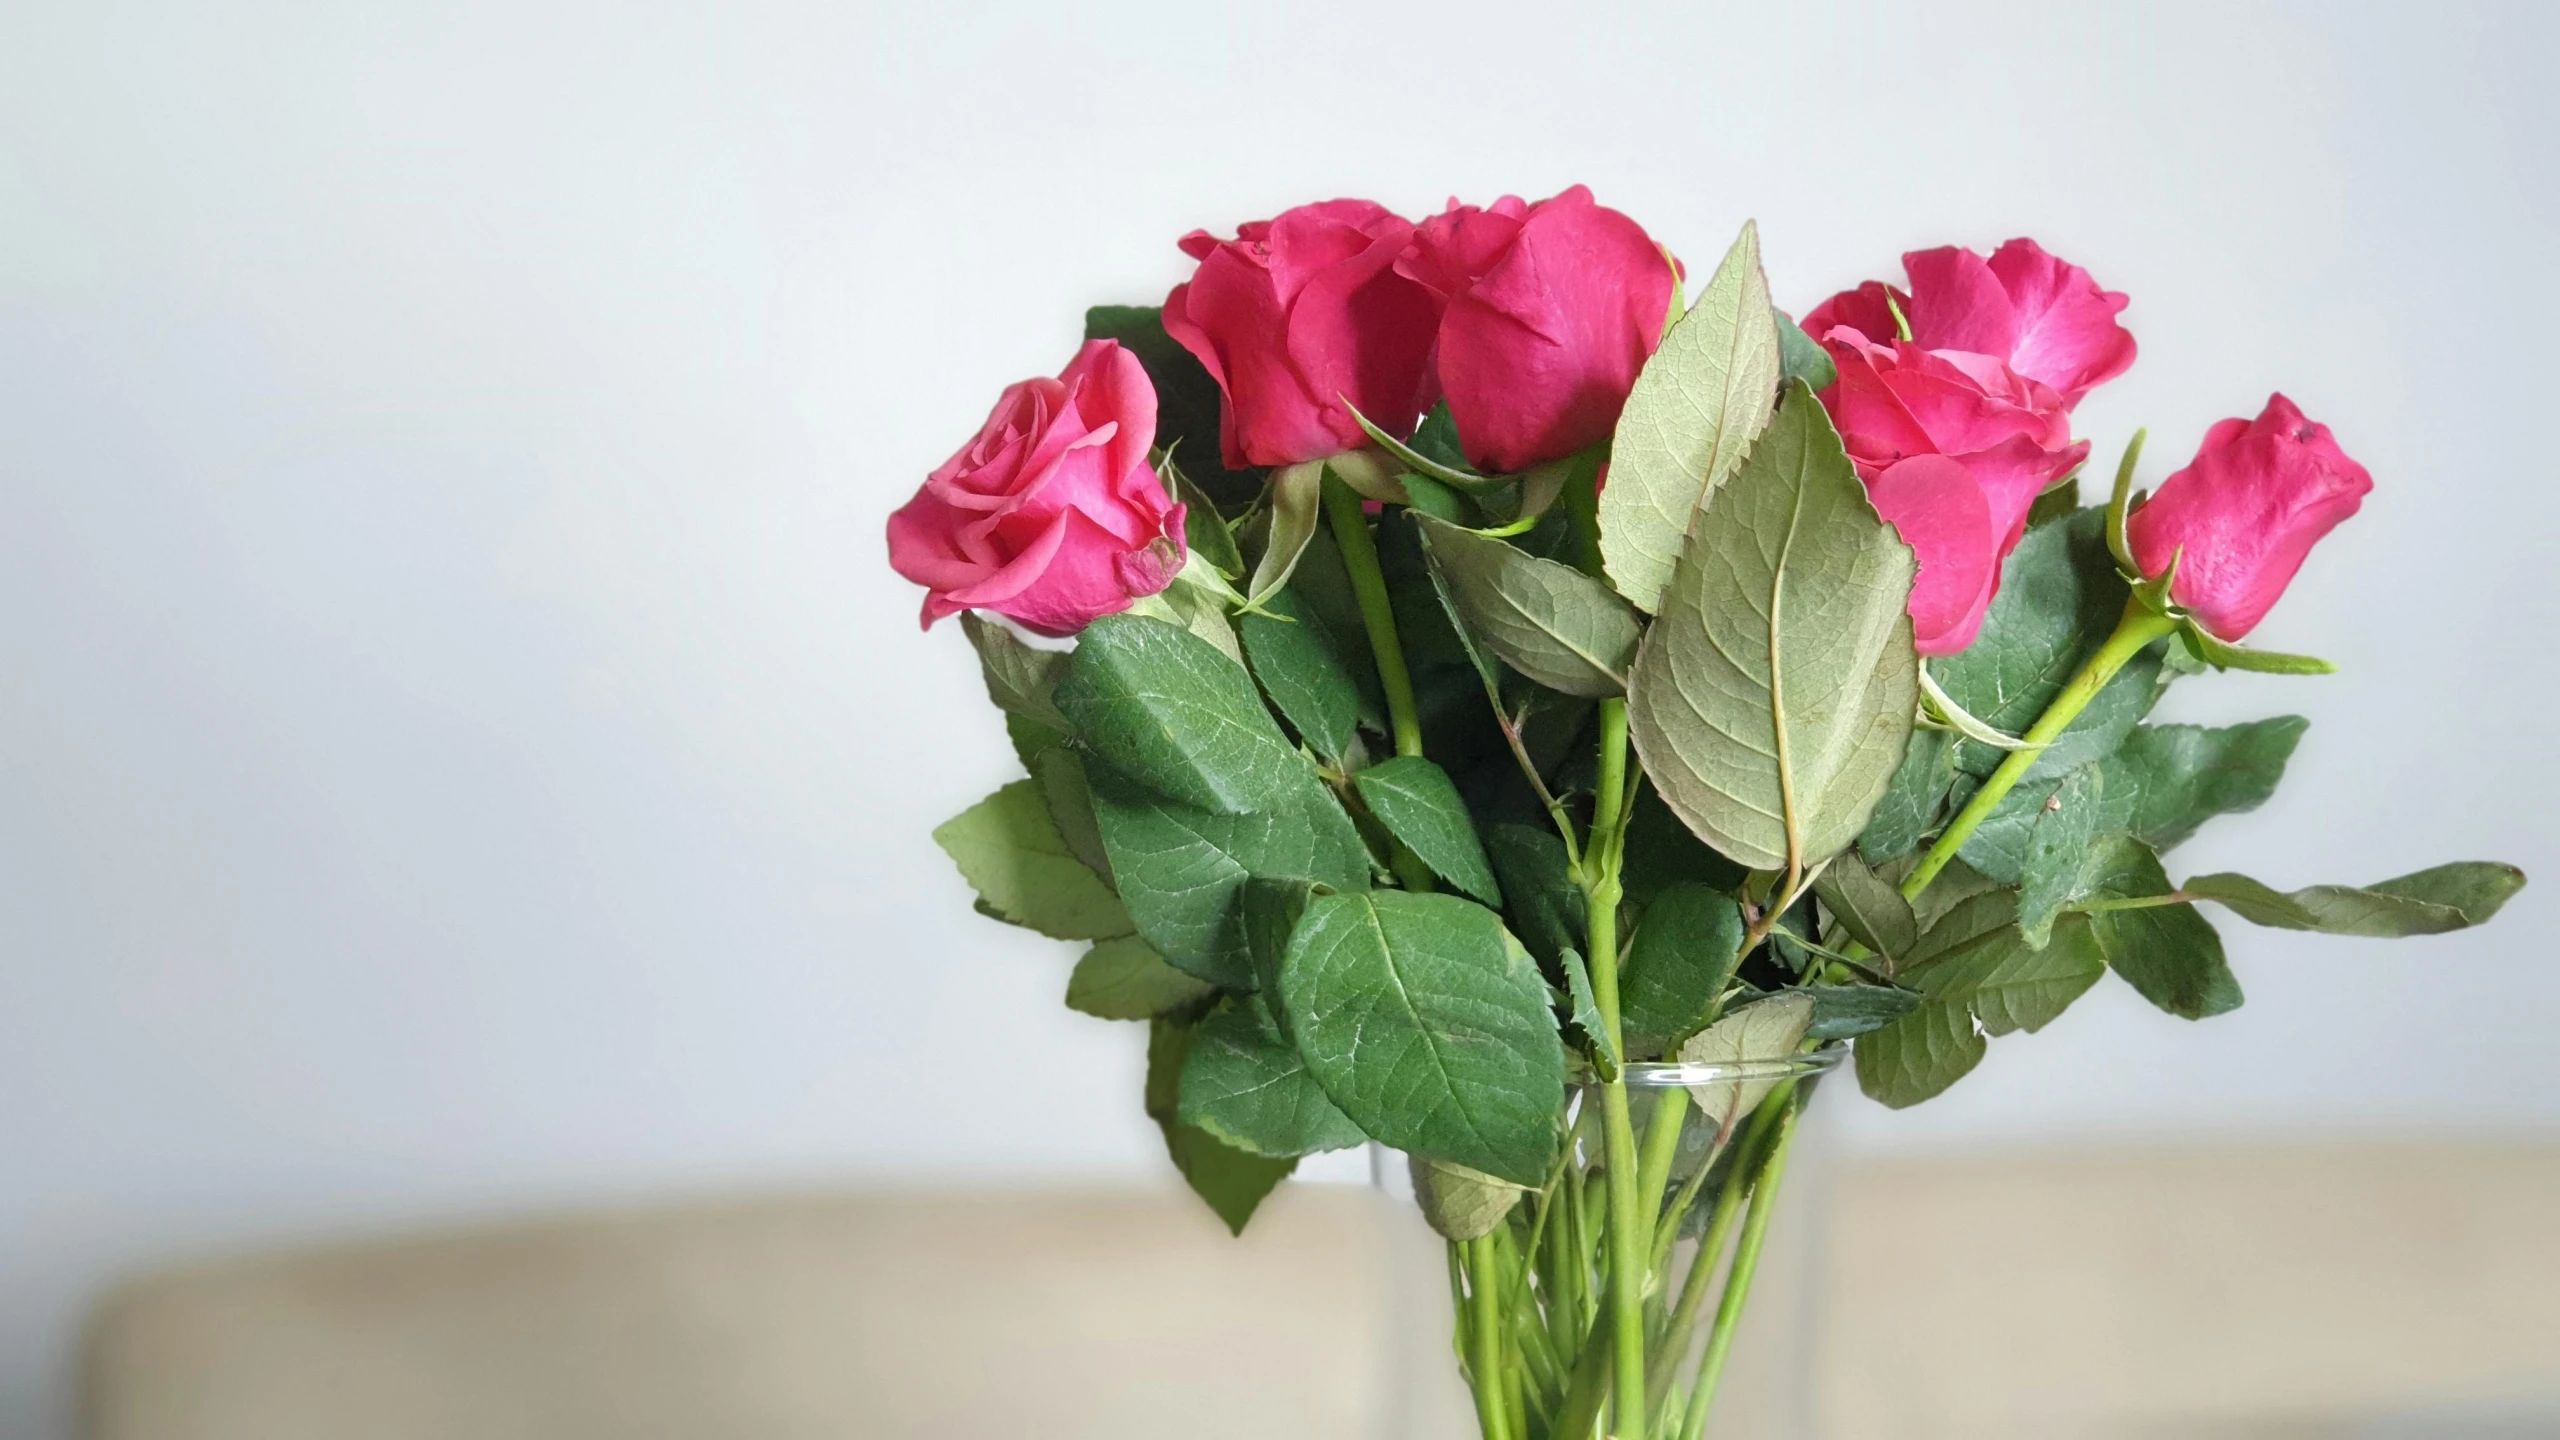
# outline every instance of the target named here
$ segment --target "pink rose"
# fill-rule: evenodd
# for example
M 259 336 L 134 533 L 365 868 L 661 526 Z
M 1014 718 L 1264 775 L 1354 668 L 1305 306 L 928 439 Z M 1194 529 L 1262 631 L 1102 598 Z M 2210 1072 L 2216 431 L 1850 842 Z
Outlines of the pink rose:
M 1820 338 L 1838 368 L 1838 380 L 1820 396 L 1879 512 L 1913 546 L 1920 564 L 1909 607 L 1921 655 L 1955 654 L 1971 643 L 1998 588 L 2002 562 L 2023 536 L 2030 509 L 2040 492 L 2085 460 L 2089 445 L 2071 441 L 2069 419 L 2056 392 L 1979 353 L 1928 350 L 1914 342 L 1876 342 L 1846 323 L 1834 323 Z
M 1631 218 L 1596 204 L 1588 188 L 1578 185 L 1533 206 L 1507 195 L 1485 210 L 1457 204 L 1423 223 L 1398 270 L 1427 286 L 1448 306 L 1438 328 L 1437 373 L 1468 458 L 1492 473 L 1514 473 L 1595 445 L 1610 436 L 1638 371 L 1659 342 L 1674 292 L 1673 261 Z
M 2136 356 L 2135 340 L 2114 318 L 2129 302 L 2123 293 L 2101 291 L 2088 272 L 2048 254 L 2032 239 L 2018 238 L 2001 245 L 1987 260 L 1960 246 L 1907 253 L 1903 258 L 1912 289 L 1889 291 L 1909 325 L 1912 342 L 1928 351 L 1957 351 L 1994 358 L 2019 375 L 2053 389 L 2065 410 L 2075 407 L 2091 388 L 2126 371 Z M 1818 339 L 1835 325 L 1849 325 L 1875 341 L 1898 336 L 1884 283 L 1872 281 L 1831 298 L 1805 318 L 1804 329 Z
M 1225 392 L 1220 441 L 1228 468 L 1286 465 L 1342 453 L 1371 443 L 1343 401 L 1392 434 L 1407 435 L 1434 399 L 1429 361 L 1441 303 L 1428 291 L 1393 268 L 1413 237 L 1412 224 L 1369 201 L 1344 199 L 1296 207 L 1268 221 L 1243 224 L 1232 242 L 1195 230 L 1179 244 L 1201 263 L 1190 281 L 1173 289 L 1162 310 L 1166 332 L 1199 359 Z
M 1112 340 L 1089 341 L 1056 379 L 1033 378 L 1007 387 L 977 436 L 930 476 L 913 499 L 888 519 L 890 563 L 899 574 L 928 588 L 922 616 L 924 626 L 965 609 L 991 609 L 1045 635 L 1065 636 L 1166 587 L 1184 563 L 1183 507 L 1172 502 L 1147 458 L 1156 423 L 1157 397 L 1137 358 Z
M 2285 590 L 2315 543 L 2356 511 L 2372 484 L 2368 471 L 2341 451 L 2326 427 L 2310 421 L 2281 393 L 2273 395 L 2256 421 L 2228 418 L 2211 427 L 2191 465 L 2169 476 L 2127 519 L 2127 538 L 2141 572 L 2156 579 L 2178 556 L 2170 596 L 2217 638 L 2236 642 L 2257 625 Z

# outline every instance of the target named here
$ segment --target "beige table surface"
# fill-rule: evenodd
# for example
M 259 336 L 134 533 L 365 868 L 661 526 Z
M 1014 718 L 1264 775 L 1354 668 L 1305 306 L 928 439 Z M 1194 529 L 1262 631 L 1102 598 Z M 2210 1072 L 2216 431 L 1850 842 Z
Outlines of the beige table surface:
M 1298 1186 L 1236 1243 L 1183 1196 L 1153 1195 L 838 1196 L 610 1214 L 216 1262 L 137 1280 L 101 1307 L 84 1363 L 86 1440 L 601 1440 L 624 1437 L 1151 1440 L 1155 1437 L 1461 1437 L 1471 1433 L 1438 1336 L 1395 1313 L 1432 1285 L 1438 1257 L 1359 1188 Z M 2363 1147 L 2129 1152 L 1840 1167 L 1803 1188 L 1770 1277 L 1716 1433 L 1740 1440 L 2168 1440 L 2463 1440 L 2560 1435 L 2560 1149 Z M 1807 1383 L 1791 1386 L 1771 1361 L 1792 1326 L 1806 1336 Z M 1420 1291 L 1383 1283 L 1418 1273 Z

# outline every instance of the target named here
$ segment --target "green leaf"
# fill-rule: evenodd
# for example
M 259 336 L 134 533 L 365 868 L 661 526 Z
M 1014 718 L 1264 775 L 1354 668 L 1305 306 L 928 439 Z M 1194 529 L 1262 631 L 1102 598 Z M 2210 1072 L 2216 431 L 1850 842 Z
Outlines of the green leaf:
M 1837 382 L 1837 367 L 1826 350 L 1785 313 L 1776 312 L 1783 380 L 1800 380 L 1817 393 Z
M 1529 679 L 1564 693 L 1588 697 L 1622 695 L 1642 632 L 1640 615 L 1600 581 L 1566 565 L 1532 556 L 1506 541 L 1425 516 L 1417 523 L 1436 576 L 1443 581 L 1464 632 Z
M 1523 1196 L 1524 1188 L 1468 1168 L 1413 1156 L 1408 1159 L 1417 1202 L 1434 1231 L 1450 1241 L 1461 1242 L 1482 1238 L 1497 1229 Z
M 1488 826 L 1483 835 L 1488 857 L 1501 882 L 1512 929 L 1541 963 L 1560 966 L 1562 953 L 1580 943 L 1586 927 L 1587 901 L 1574 877 L 1561 839 L 1550 828 L 1503 822 Z
M 1389 732 L 1389 721 L 1359 602 L 1332 535 L 1320 529 L 1306 550 L 1284 593 L 1301 622 L 1314 625 L 1326 638 L 1327 648 L 1340 657 L 1360 691 L 1359 724 L 1382 737 Z
M 1298 1050 L 1282 1034 L 1267 1004 L 1258 995 L 1233 998 L 1200 1023 L 1182 1073 L 1179 1118 L 1234 1147 L 1275 1159 L 1360 1146 L 1368 1138 L 1329 1099 L 1308 1072 Z
M 1662 892 L 1677 884 L 1698 884 L 1730 894 L 1739 891 L 1747 873 L 1704 843 L 1672 813 L 1649 783 L 1639 784 L 1628 826 L 1621 873 L 1624 902 L 1640 912 L 1650 907 Z
M 1891 1108 L 1905 1108 L 1937 1096 L 1976 1067 L 1987 1052 L 1987 1043 L 1966 1006 L 1958 1002 L 1926 999 L 1906 1016 L 1854 1041 L 1854 1058 L 1861 1089 L 1867 1096 Z
M 1203 558 L 1227 580 L 1239 580 L 1245 575 L 1245 566 L 1232 529 L 1213 500 L 1180 468 L 1173 455 L 1165 455 L 1159 472 L 1169 478 L 1169 487 L 1176 499 L 1185 506 L 1184 529 L 1188 552 Z
M 1162 621 L 1124 614 L 1095 620 L 1084 632 L 1071 668 L 1056 690 L 1056 699 L 1082 743 L 1114 769 L 1167 797 L 1231 816 L 1290 803 L 1310 773 L 1273 720 L 1245 671 L 1198 637 Z
M 1648 774 L 1672 810 L 1694 831 L 1734 861 L 1756 870 L 1812 865 L 1846 848 L 1866 826 L 1904 757 L 1918 700 L 1917 661 L 1905 609 L 1915 570 L 1913 552 L 1878 518 L 1825 413 L 1799 381 L 1736 475 L 1709 499 L 1640 650 L 1628 698 L 1631 735 Z
M 2309 723 L 2299 716 L 2283 716 L 2216 729 L 2185 725 L 2139 727 L 2105 764 L 2105 788 L 2112 827 L 2132 832 L 2157 849 L 2166 849 L 2186 839 L 2209 817 L 2254 809 L 2271 796 Z
M 1164 331 L 1158 306 L 1096 306 L 1086 311 L 1085 339 L 1114 339 L 1135 354 L 1151 381 L 1157 397 L 1156 449 L 1180 455 L 1190 478 L 1211 498 L 1233 510 L 1251 501 L 1262 489 L 1261 471 L 1250 469 L 1228 471 L 1223 465 L 1220 433 L 1223 398 L 1220 386 L 1201 363 Z
M 1673 325 L 1635 380 L 1615 429 L 1609 478 L 1597 501 L 1605 568 L 1620 593 L 1646 612 L 1660 612 L 1695 516 L 1725 479 L 1735 474 L 1769 418 L 1777 398 L 1782 368 L 1779 335 L 1760 261 L 1756 226 L 1748 222 L 1694 307 Z
M 1934 882 L 1910 901 L 1924 938 L 1961 904 L 1978 895 L 2001 888 L 2001 884 L 1958 859 L 1949 863 Z M 1898 864 L 1880 874 L 1897 882 L 1908 870 Z
M 1256 878 L 1246 881 L 1241 898 L 1241 921 L 1255 989 L 1272 1007 L 1272 1017 L 1283 1035 L 1291 1034 L 1287 1014 L 1280 1004 L 1279 976 L 1290 938 L 1309 900 L 1318 892 L 1313 884 L 1305 880 Z
M 2027 522 L 2030 527 L 2053 520 L 2066 518 L 2080 509 L 2079 477 L 2076 470 L 2039 493 L 2030 508 Z
M 1262 612 L 1241 615 L 1236 626 L 1251 669 L 1274 704 L 1312 750 L 1336 766 L 1343 764 L 1355 741 L 1361 695 L 1346 658 L 1336 650 L 1328 631 L 1306 620 L 1292 590 L 1284 590 L 1270 597 Z
M 1448 402 L 1443 399 L 1426 413 L 1408 443 L 1412 451 L 1437 465 L 1471 472 Z
M 1366 888 L 1370 861 L 1357 831 L 1329 792 L 1310 774 L 1305 773 L 1285 804 L 1247 816 L 1215 814 L 1160 797 L 1104 765 L 1088 768 L 1102 838 L 1137 931 L 1172 964 L 1210 982 L 1241 991 L 1256 985 L 1244 910 L 1246 884 L 1252 878 L 1306 880 L 1343 891 Z
M 1939 828 L 1939 817 L 1956 776 L 1956 737 L 1948 731 L 1914 730 L 1904 758 L 1858 842 L 1858 850 L 1870 864 L 1882 864 L 1909 854 Z
M 2387 938 L 2444 933 L 2485 923 L 2526 882 L 2523 873 L 2513 866 L 2489 862 L 2458 862 L 2364 887 L 2318 885 L 2281 893 L 2245 875 L 2222 873 L 2194 877 L 2180 888 L 2188 895 L 2217 901 L 2256 925 L 2323 933 Z
M 1160 1124 L 1172 1160 L 1190 1186 L 1238 1236 L 1259 1205 L 1296 1167 L 1296 1158 L 1272 1159 L 1233 1147 L 1207 1132 L 1181 1121 L 1178 1113 L 1183 1076 L 1195 1034 L 1191 1026 L 1160 1018 L 1151 1027 L 1145 1094 L 1147 1113 Z
M 2017 904 L 2019 928 L 2031 946 L 2043 947 L 2062 908 L 2083 895 L 2083 876 L 2091 848 L 2106 817 L 2103 801 L 2104 765 L 2090 765 L 2071 772 L 2042 804 L 2028 833 Z
M 1630 942 L 1621 977 L 1621 1025 L 1631 1054 L 1658 1054 L 1702 1025 L 1730 982 L 1740 962 L 1745 923 L 1733 897 L 1701 884 L 1683 883 L 1664 889 L 1646 908 Z
M 1862 1090 L 1882 1103 L 1900 1109 L 1933 1097 L 1971 1071 L 1986 1053 L 1988 1036 L 2041 1029 L 2103 976 L 2107 965 L 2081 916 L 2064 916 L 2042 950 L 2030 946 L 2015 924 L 2016 902 L 2011 891 L 1991 890 L 1973 894 L 1945 913 L 1924 935 L 1900 975 L 1921 994 L 1921 1002 L 1906 1015 L 1857 1040 L 1856 1058 Z
M 1997 731 L 2021 735 L 2036 722 L 2083 662 L 2112 634 L 2129 595 L 2103 543 L 2104 512 L 2092 509 L 2061 521 L 2032 528 L 2004 563 L 2000 587 L 1975 641 L 1964 652 L 1932 661 L 1933 677 L 1953 702 Z M 2093 757 L 2082 736 L 2138 721 L 2156 687 L 2157 659 L 2128 665 L 2030 772 L 2032 776 L 2057 775 Z M 1988 746 L 1966 745 L 1959 757 L 1960 769 L 1988 775 L 2006 756 Z M 2140 710 L 2128 703 L 2140 696 Z
M 2087 916 L 2089 929 L 2110 966 L 2156 1007 L 2183 1018 L 2200 1019 L 2238 1009 L 2244 996 L 2228 967 L 2218 933 L 2189 903 L 2093 912 Z M 2136 838 L 2114 835 L 2093 849 L 2088 866 L 2088 894 L 2096 900 L 2149 898 L 2169 894 L 2172 889 L 2155 853 Z
M 1160 1122 L 1169 1153 L 1187 1183 L 1236 1235 L 1241 1235 L 1258 1207 L 1299 1165 L 1296 1158 L 1276 1159 L 1264 1157 L 1233 1147 L 1200 1129 L 1177 1122 Z
M 1922 917 L 1922 935 L 1902 959 L 1901 973 L 1907 976 L 1924 972 L 1928 966 L 2015 923 L 2015 895 L 1994 887 L 1978 884 L 1960 898 L 1942 908 L 1935 915 Z M 1941 887 L 1935 886 L 1924 894 L 1933 897 Z
M 1925 1000 L 1920 992 L 1898 986 L 1861 984 L 1806 986 L 1803 992 L 1813 997 L 1816 1012 L 1806 1038 L 1824 1041 L 1849 1039 L 1873 1032 L 1915 1010 Z
M 2504 862 L 2452 862 L 2364 887 L 2371 892 L 2394 898 L 2447 907 L 2461 913 L 2470 925 L 2486 924 L 2528 881 L 2522 869 Z
M 1169 965 L 1139 937 L 1127 936 L 1099 942 L 1079 960 L 1069 979 L 1065 1002 L 1070 1008 L 1100 1018 L 1116 1020 L 1144 1020 L 1186 1009 L 1214 995 L 1214 987 Z
M 1812 996 L 1800 990 L 1783 991 L 1741 1007 L 1685 1042 L 1677 1053 L 1681 1063 L 1693 1065 L 1733 1065 L 1789 1059 L 1796 1055 L 1812 1024 L 1816 1007 Z M 1690 1092 L 1702 1115 L 1717 1127 L 1718 1144 L 1728 1137 L 1736 1124 L 1751 1113 L 1779 1081 L 1773 1077 L 1689 1085 Z
M 1106 850 L 1101 840 L 1090 791 L 1080 755 L 1062 745 L 1041 751 L 1031 757 L 1029 767 L 1040 790 L 1045 808 L 1069 852 L 1108 885 L 1113 881 Z
M 2099 762 L 2102 811 L 2093 831 L 2131 833 L 2161 851 L 2186 839 L 2211 816 L 2253 810 L 2271 795 L 2309 722 L 2288 716 L 2218 728 L 2178 725 L 2136 727 L 2114 752 Z M 1960 850 L 1964 859 L 1991 877 L 2012 884 L 2021 879 L 2030 832 L 2058 785 L 2049 782 L 2022 784 L 1995 809 Z
M 1436 763 L 1420 756 L 1400 756 L 1356 773 L 1352 778 L 1360 796 L 1376 819 L 1435 873 L 1455 887 L 1493 907 L 1502 905 L 1502 894 L 1466 806 L 1454 783 Z
M 1587 965 L 1578 951 L 1567 949 L 1563 956 L 1563 967 L 1566 972 L 1571 1023 L 1584 1039 L 1586 1050 L 1603 1081 L 1616 1081 L 1623 1064 L 1623 1058 L 1610 1034 L 1589 977 Z
M 1053 692 L 1071 664 L 1072 652 L 1044 650 L 1029 645 L 1004 626 L 985 619 L 972 610 L 960 614 L 961 627 L 979 657 L 989 700 L 1006 712 L 1060 733 L 1072 728 L 1053 700 Z
M 2071 923 L 2057 925 L 2044 949 L 2031 948 L 2013 925 L 2000 925 L 1945 953 L 1933 966 L 1908 977 L 1926 998 L 1960 1001 L 1969 1007 L 1986 1034 L 1993 1036 L 2041 1029 L 2096 983 L 2108 968 L 2098 946 L 2091 942 L 2087 927 L 2071 916 Z M 2007 906 L 2007 895 L 1997 892 L 1970 901 L 1968 907 Z
M 1018 758 L 1026 770 L 1032 769 L 1041 754 L 1068 744 L 1072 738 L 1067 731 L 1027 719 L 1021 715 L 1008 712 L 1003 716 L 1008 738 Z
M 1509 942 L 1495 913 L 1455 896 L 1379 892 L 1318 896 L 1310 902 L 1290 943 L 1281 976 L 1281 992 L 1302 1055 L 1328 1095 L 1369 1135 L 1396 1149 L 1477 1169 L 1522 1184 L 1541 1184 L 1558 1150 L 1557 1118 L 1564 1102 L 1564 1054 L 1545 986 L 1526 953 Z
M 1265 547 L 1255 566 L 1247 594 L 1247 609 L 1258 609 L 1289 580 L 1314 535 L 1320 519 L 1322 487 L 1325 465 L 1321 460 L 1281 467 L 1273 472 L 1270 487 L 1270 525 Z
M 1131 918 L 1109 887 L 1071 853 L 1051 820 L 1036 782 L 1021 779 L 1008 785 L 935 830 L 933 839 L 947 852 L 993 915 L 1059 939 L 1106 939 L 1131 933 Z
M 1815 882 L 1815 894 L 1826 909 L 1854 939 L 1878 955 L 1897 959 L 1910 953 L 1918 940 L 1918 923 L 1909 901 L 1893 886 L 1876 875 L 1856 853 L 1846 852 L 1834 858 Z
M 1417 517 L 1415 523 L 1417 540 L 1422 541 L 1427 575 L 1442 612 L 1465 660 L 1491 698 L 1498 699 L 1503 682 L 1502 668 L 1487 652 L 1464 617 L 1447 568 L 1432 554 L 1424 519 Z

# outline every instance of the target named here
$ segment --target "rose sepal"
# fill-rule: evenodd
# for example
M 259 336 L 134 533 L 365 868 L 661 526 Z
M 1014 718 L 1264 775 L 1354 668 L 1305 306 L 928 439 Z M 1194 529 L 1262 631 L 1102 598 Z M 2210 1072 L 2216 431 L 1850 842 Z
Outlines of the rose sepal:
M 2003 732 L 1965 710 L 1931 677 L 1924 663 L 1919 672 L 1921 694 L 1917 721 L 1926 727 L 1952 731 L 1985 746 L 2005 751 L 2040 751 L 2049 747 L 2044 744 L 2033 744 Z
M 1393 436 L 1363 415 L 1345 396 L 1341 401 L 1356 422 L 1377 445 L 1413 471 L 1451 486 L 1471 495 L 1485 494 L 1505 483 L 1510 477 L 1484 475 L 1428 458 Z M 1356 490 L 1362 488 L 1346 474 L 1345 479 Z
M 2338 666 L 2320 657 L 2260 650 L 2228 643 L 2213 636 L 2189 614 L 2177 612 L 2181 640 L 2196 658 L 2218 670 L 2235 670 L 2277 674 L 2312 675 L 2336 673 Z
M 1398 470 L 1379 451 L 1364 449 L 1345 452 L 1328 458 L 1323 463 L 1331 473 L 1365 499 L 1387 504 L 1411 506 L 1411 498 Z
M 2127 532 L 2127 521 L 2132 501 L 2131 484 L 2147 435 L 2147 428 L 2138 428 L 2129 441 L 2119 464 L 2107 508 L 2105 527 L 2106 543 L 2117 564 L 2119 572 L 2129 583 L 2139 584 L 2142 579 L 2139 568 L 2133 557 Z
M 1191 587 L 1205 593 L 1230 610 L 1242 609 L 1247 601 L 1223 572 L 1197 548 L 1187 551 L 1184 564 L 1174 577 L 1173 585 Z

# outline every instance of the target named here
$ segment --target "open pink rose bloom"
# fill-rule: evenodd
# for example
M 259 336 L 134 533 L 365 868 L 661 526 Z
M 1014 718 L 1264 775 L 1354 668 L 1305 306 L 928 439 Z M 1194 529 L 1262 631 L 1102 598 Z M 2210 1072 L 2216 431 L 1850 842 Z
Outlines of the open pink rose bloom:
M 1296 207 L 1271 220 L 1244 224 L 1231 242 L 1195 230 L 1179 243 L 1200 264 L 1192 279 L 1172 290 L 1163 307 L 1164 330 L 1198 359 L 1225 392 L 1220 442 L 1228 467 L 1286 465 L 1357 449 L 1370 443 L 1350 409 L 1397 434 L 1407 433 L 1435 397 L 1429 361 L 1442 304 L 1428 289 L 1397 272 L 1396 262 L 1411 246 L 1415 227 L 1372 201 L 1342 199 Z
M 1396 268 L 1430 287 L 1448 306 L 1438 330 L 1438 378 L 1471 461 L 1490 473 L 1515 473 L 1608 440 L 1638 372 L 1659 343 L 1676 284 L 1673 263 L 1633 219 L 1595 203 L 1588 188 L 1576 185 L 1546 201 L 1528 204 L 1510 195 L 1483 209 L 1456 203 L 1419 225 L 1413 248 Z
M 1910 608 L 1922 655 L 1950 655 L 1970 645 L 1998 588 L 2002 562 L 2019 541 L 2036 495 L 2084 462 L 2089 446 L 2071 440 L 2069 410 L 2094 386 L 2130 367 L 2136 343 L 2115 319 L 2127 297 L 2099 289 L 2087 272 L 2051 256 L 2033 241 L 2017 238 L 1985 258 L 1956 246 L 1906 254 L 1910 292 L 1871 282 L 1833 297 L 1807 315 L 1803 326 L 1833 357 L 1840 379 L 1821 396 L 1878 508 L 1919 554 L 1920 570 Z
M 1133 598 L 1163 591 L 1183 564 L 1182 514 L 1148 462 L 1158 406 L 1154 389 L 1136 357 L 1112 340 L 1089 341 L 1058 377 L 1025 380 L 1007 388 L 977 436 L 940 467 L 888 522 L 890 562 L 899 574 L 926 587 L 924 625 L 972 607 L 993 610 L 1045 635 L 1071 636 L 1095 618 L 1127 609 Z

